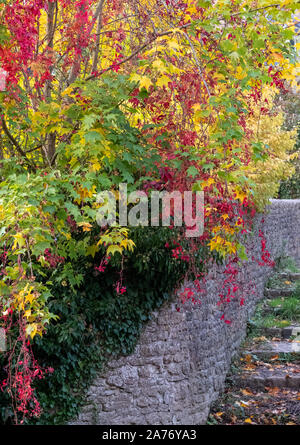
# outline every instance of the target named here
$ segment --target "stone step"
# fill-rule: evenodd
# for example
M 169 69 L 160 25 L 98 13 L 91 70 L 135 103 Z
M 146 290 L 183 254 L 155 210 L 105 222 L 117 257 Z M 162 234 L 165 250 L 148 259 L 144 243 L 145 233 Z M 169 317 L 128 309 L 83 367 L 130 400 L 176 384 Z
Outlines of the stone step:
M 300 281 L 300 272 L 293 273 L 291 272 L 282 272 L 277 274 L 278 277 L 284 279 L 288 281 Z
M 292 337 L 297 336 L 300 334 L 300 326 L 296 325 L 290 325 L 292 326 L 287 326 L 282 328 L 278 327 L 262 328 L 258 328 L 258 329 L 261 333 L 263 336 L 273 338 L 273 337 L 285 339 L 288 339 Z
M 260 360 L 269 359 L 275 356 L 282 356 L 291 355 L 296 358 L 300 357 L 300 339 L 298 335 L 295 340 L 291 341 L 265 341 L 255 345 L 247 350 L 244 351 L 243 354 L 245 356 L 250 354 Z
M 244 388 L 249 388 L 258 391 L 265 390 L 265 388 L 288 388 L 296 390 L 300 390 L 300 364 L 287 363 L 283 365 L 278 365 L 266 364 L 255 367 L 253 370 L 247 371 L 243 371 L 239 374 L 232 377 L 232 380 L 235 385 Z
M 294 294 L 295 290 L 294 286 L 289 288 L 266 288 L 264 292 L 265 296 L 268 298 L 289 297 L 292 296 Z

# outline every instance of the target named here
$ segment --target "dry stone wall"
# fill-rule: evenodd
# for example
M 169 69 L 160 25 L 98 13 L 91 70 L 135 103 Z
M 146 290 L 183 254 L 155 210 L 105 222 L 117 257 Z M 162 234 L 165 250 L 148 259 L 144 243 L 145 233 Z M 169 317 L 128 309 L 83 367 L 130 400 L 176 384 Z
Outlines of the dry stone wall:
M 265 282 L 271 271 L 270 267 L 260 266 L 254 261 L 245 263 L 238 278 L 240 285 L 244 288 L 245 305 L 241 307 L 239 299 L 233 299 L 226 307 L 226 319 L 230 320 L 232 324 L 225 324 L 220 318 L 225 309 L 218 306 L 219 294 L 224 278 L 223 267 L 216 267 L 211 270 L 207 279 L 205 293 L 200 295 L 201 304 L 184 303 L 179 313 L 176 308 L 178 302 L 175 295 L 173 301 L 166 304 L 157 312 L 153 314 L 152 319 L 145 327 L 134 353 L 129 356 L 110 361 L 105 371 L 95 379 L 86 396 L 86 402 L 78 418 L 70 424 L 122 425 L 131 424 L 154 425 L 193 425 L 205 423 L 211 403 L 216 399 L 223 386 L 232 359 L 245 335 L 246 321 L 254 310 L 257 301 L 262 297 Z M 299 234 L 300 212 L 300 200 L 272 200 L 267 212 L 263 215 L 256 218 L 256 232 L 261 228 L 265 234 L 268 249 L 274 258 L 286 254 L 293 257 L 300 263 L 300 245 Z M 249 257 L 260 258 L 260 245 L 257 234 L 249 242 Z

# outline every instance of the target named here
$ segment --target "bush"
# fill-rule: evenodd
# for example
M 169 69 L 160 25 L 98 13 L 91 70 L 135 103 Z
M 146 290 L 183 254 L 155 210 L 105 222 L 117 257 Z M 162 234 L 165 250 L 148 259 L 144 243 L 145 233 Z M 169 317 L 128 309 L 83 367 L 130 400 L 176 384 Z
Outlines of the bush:
M 51 288 L 52 296 L 48 303 L 50 311 L 59 316 L 59 320 L 49 325 L 47 332 L 43 337 L 35 336 L 33 349 L 35 357 L 42 367 L 52 367 L 56 371 L 36 384 L 37 393 L 43 412 L 37 423 L 42 424 L 60 424 L 76 416 L 84 391 L 98 370 L 102 369 L 108 357 L 112 357 L 121 354 L 126 355 L 133 351 L 144 323 L 151 318 L 151 312 L 171 297 L 175 287 L 184 276 L 187 269 L 187 263 L 172 256 L 172 249 L 165 247 L 166 243 L 172 244 L 174 240 L 174 231 L 167 228 L 137 228 L 132 230 L 131 234 L 136 246 L 135 253 L 128 253 L 125 259 L 124 272 L 126 291 L 121 295 L 117 295 L 114 286 L 120 272 L 120 256 L 116 255 L 108 265 L 104 273 L 99 272 L 94 268 L 101 258 L 101 251 L 96 255 L 92 264 L 84 257 L 72 266 L 84 277 L 84 281 L 76 291 L 57 283 Z M 12 413 L 9 407 L 10 400 L 2 395 L 1 423 L 11 422 Z M 197 261 L 205 256 L 205 252 L 199 252 Z M 201 271 L 200 260 L 197 269 Z M 56 278 L 48 276 L 47 280 Z
M 300 199 L 300 154 L 293 162 L 295 169 L 295 173 L 291 177 L 285 181 L 281 181 L 277 197 L 280 199 Z M 298 131 L 298 137 L 297 141 L 296 148 L 299 152 L 300 146 L 300 125 Z

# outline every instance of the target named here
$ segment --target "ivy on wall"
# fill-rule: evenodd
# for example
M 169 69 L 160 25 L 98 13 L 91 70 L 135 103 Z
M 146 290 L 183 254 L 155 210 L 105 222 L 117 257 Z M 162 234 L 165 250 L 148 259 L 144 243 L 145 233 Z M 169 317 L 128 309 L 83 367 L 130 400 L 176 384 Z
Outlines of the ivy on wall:
M 126 276 L 126 292 L 118 295 L 115 290 L 115 284 L 120 272 L 120 256 L 116 254 L 106 267 L 105 273 L 99 272 L 100 251 L 90 263 L 84 256 L 73 265 L 76 270 L 84 276 L 84 281 L 74 293 L 71 288 L 55 282 L 52 288 L 53 296 L 49 302 L 49 309 L 59 316 L 59 320 L 51 324 L 43 337 L 36 336 L 33 348 L 34 355 L 42 367 L 55 369 L 54 373 L 48 375 L 46 379 L 37 380 L 35 386 L 42 411 L 41 418 L 26 421 L 41 424 L 61 424 L 75 417 L 78 412 L 84 391 L 97 371 L 102 370 L 107 358 L 121 354 L 125 355 L 133 352 L 143 324 L 151 318 L 151 312 L 172 296 L 176 284 L 184 277 L 188 267 L 186 262 L 174 257 L 172 249 L 168 248 L 174 241 L 174 230 L 159 228 L 137 228 L 132 230 L 132 238 L 136 245 L 135 252 L 126 254 L 123 274 Z M 1 423 L 11 424 L 13 416 L 9 398 L 1 393 Z M 197 266 L 199 272 L 203 267 L 203 252 L 199 252 Z M 50 276 L 43 278 L 50 280 Z

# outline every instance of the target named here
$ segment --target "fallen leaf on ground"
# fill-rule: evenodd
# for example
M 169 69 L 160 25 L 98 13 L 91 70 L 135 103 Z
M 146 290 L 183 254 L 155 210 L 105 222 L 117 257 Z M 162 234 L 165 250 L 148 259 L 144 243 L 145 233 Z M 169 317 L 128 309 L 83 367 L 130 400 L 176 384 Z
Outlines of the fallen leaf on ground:
M 253 423 L 251 419 L 249 418 L 248 418 L 244 420 L 244 423 L 247 423 L 252 424 Z
M 262 337 L 257 337 L 253 338 L 253 341 L 258 342 L 266 341 L 268 339 L 264 336 L 260 336 Z
M 249 364 L 245 366 L 244 369 L 245 370 L 251 370 L 256 369 L 256 366 L 253 364 Z
M 249 391 L 251 390 L 246 389 L 242 389 L 241 392 L 242 394 L 247 395 L 253 395 L 253 392 Z
M 268 393 L 273 395 L 277 394 L 280 390 L 278 387 L 264 387 L 267 389 Z
M 248 407 L 249 405 L 249 403 L 247 402 L 245 402 L 241 400 L 242 401 L 238 404 L 243 407 Z

